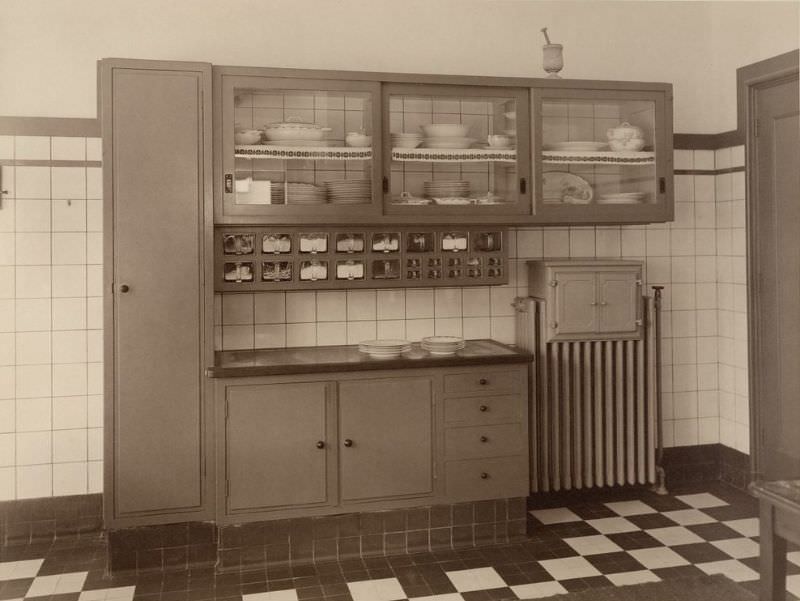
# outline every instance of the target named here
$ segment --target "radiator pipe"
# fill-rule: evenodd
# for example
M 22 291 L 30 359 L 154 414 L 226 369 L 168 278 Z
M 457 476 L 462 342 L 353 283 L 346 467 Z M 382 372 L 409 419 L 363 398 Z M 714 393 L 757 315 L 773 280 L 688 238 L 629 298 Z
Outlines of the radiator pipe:
M 664 453 L 663 440 L 662 409 L 661 359 L 661 341 L 662 337 L 661 326 L 661 314 L 662 292 L 664 286 L 656 285 L 652 286 L 654 293 L 654 314 L 653 318 L 655 334 L 656 398 L 656 446 L 656 481 L 651 490 L 660 495 L 668 494 L 665 482 L 666 478 L 663 466 L 663 457 Z

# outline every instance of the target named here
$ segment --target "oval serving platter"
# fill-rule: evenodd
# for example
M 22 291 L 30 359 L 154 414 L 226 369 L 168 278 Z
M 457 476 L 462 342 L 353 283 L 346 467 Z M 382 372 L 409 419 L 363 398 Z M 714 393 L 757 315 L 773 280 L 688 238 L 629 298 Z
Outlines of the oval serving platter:
M 568 172 L 555 171 L 543 172 L 543 198 L 544 202 L 549 203 L 562 202 L 572 204 L 586 204 L 591 202 L 593 198 L 593 190 L 590 184 L 584 179 L 579 176 Z

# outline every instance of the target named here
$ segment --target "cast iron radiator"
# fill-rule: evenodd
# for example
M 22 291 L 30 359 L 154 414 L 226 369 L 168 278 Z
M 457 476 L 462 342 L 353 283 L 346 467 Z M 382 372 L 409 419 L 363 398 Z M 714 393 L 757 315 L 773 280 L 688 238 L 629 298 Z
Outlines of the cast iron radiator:
M 545 341 L 545 301 L 531 297 L 522 297 L 515 300 L 517 346 L 534 353 L 532 406 L 530 411 L 531 453 L 531 492 L 545 492 L 621 485 L 652 484 L 656 479 L 656 379 L 654 305 L 652 297 L 643 297 L 644 309 L 643 337 L 639 340 Z

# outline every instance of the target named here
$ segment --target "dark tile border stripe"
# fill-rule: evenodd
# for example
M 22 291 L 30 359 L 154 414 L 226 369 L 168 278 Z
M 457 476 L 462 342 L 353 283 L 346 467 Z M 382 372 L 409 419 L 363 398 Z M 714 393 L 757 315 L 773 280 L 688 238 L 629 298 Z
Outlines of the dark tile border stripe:
M 101 161 L 75 160 L 20 160 L 0 159 L 0 166 L 34 166 L 57 167 L 102 167 Z
M 24 117 L 16 117 L 0 116 L 0 135 L 34 136 L 71 137 L 100 137 L 101 132 L 99 119 L 71 118 Z
M 51 541 L 61 537 L 95 535 L 103 528 L 102 509 L 102 494 L 78 495 L 17 500 L 0 502 L 0 545 L 28 544 Z
M 673 147 L 677 150 L 714 150 L 734 146 L 743 145 L 745 141 L 744 135 L 737 130 L 728 131 L 716 134 L 689 134 L 675 133 L 673 137 Z
M 672 172 L 676 175 L 718 175 L 737 172 L 743 172 L 747 169 L 743 166 L 735 167 L 715 170 L 680 169 L 676 169 Z

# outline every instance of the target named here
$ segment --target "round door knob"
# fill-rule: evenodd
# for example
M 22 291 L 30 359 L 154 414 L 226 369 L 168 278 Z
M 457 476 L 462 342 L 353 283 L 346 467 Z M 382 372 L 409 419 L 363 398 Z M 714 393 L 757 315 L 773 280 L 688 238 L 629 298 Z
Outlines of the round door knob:
M 321 449 L 323 449 L 325 446 L 325 442 L 323 441 L 317 441 L 316 444 L 316 448 Z
M 119 290 L 123 293 L 127 293 L 130 289 L 129 285 L 125 284 L 121 284 Z
M 480 474 L 481 479 L 487 479 L 489 478 L 489 474 L 485 472 L 484 472 Z
M 480 438 L 480 442 L 484 443 L 488 442 L 488 438 L 485 436 L 481 436 Z
M 485 412 L 488 411 L 488 406 L 484 405 L 481 405 L 479 408 L 479 409 L 481 412 Z
M 344 444 L 345 447 L 352 447 L 353 445 L 353 441 L 350 439 L 345 439 L 343 444 Z
M 482 385 L 486 385 L 488 384 L 488 380 L 486 378 L 482 378 L 479 380 L 479 384 Z

